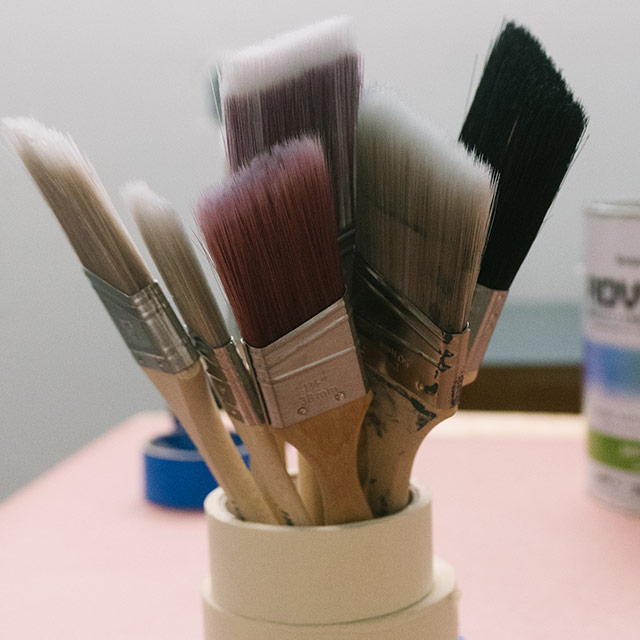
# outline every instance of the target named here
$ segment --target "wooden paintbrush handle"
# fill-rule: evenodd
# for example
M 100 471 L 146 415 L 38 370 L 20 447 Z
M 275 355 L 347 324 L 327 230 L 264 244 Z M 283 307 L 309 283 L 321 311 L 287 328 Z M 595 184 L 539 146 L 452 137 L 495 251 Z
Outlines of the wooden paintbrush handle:
M 324 511 L 322 501 L 322 496 L 313 469 L 303 456 L 297 451 L 298 465 L 298 485 L 301 497 L 308 512 L 316 525 L 320 525 L 325 524 Z
M 248 425 L 232 418 L 232 422 L 236 431 L 246 445 L 251 457 L 251 471 L 258 485 L 268 502 L 272 503 L 276 510 L 276 514 L 282 524 L 291 525 L 308 526 L 314 524 L 306 509 L 301 497 L 296 488 L 293 480 L 288 474 L 284 457 L 275 437 L 265 425 Z
M 349 463 L 337 462 L 333 472 L 325 473 L 326 469 L 316 470 L 322 501 L 324 516 L 324 524 L 331 525 L 370 520 L 373 515 L 358 479 L 357 472 L 355 468 L 355 456 L 349 456 Z M 352 471 L 347 471 L 350 467 Z
M 282 458 L 285 462 L 286 467 L 286 444 L 284 440 L 276 433 L 272 434 L 278 450 Z
M 372 514 L 358 479 L 356 458 L 360 428 L 371 399 L 371 393 L 337 408 L 279 430 L 283 438 L 299 450 L 313 470 L 322 496 L 325 524 L 337 524 L 371 519 Z
M 148 377 L 162 395 L 193 441 L 211 471 L 231 502 L 235 505 L 239 516 L 244 519 L 255 522 L 277 524 L 277 520 L 269 508 L 224 425 L 211 393 L 202 365 L 199 361 L 177 374 L 166 373 L 155 369 L 143 368 Z
M 363 427 L 367 432 L 368 464 L 368 479 L 366 489 L 367 499 L 375 516 L 382 516 L 395 513 L 407 506 L 409 499 L 410 478 L 416 454 L 423 440 L 435 425 L 454 414 L 456 408 L 425 414 L 418 411 L 411 399 L 394 387 L 372 376 L 371 384 L 374 395 L 374 399 L 365 418 Z

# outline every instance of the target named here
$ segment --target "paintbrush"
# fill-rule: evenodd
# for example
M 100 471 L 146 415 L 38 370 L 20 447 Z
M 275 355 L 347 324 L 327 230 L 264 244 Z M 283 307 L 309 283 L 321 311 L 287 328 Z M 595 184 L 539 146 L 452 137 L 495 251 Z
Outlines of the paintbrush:
M 466 147 L 493 166 L 500 175 L 494 218 L 481 266 L 470 314 L 471 343 L 465 376 L 465 384 L 474 381 L 513 280 L 532 244 L 572 162 L 588 121 L 583 108 L 575 99 L 554 63 L 545 53 L 537 39 L 524 28 L 511 22 L 506 24 L 491 51 L 459 137 Z
M 231 168 L 235 170 L 249 162 L 258 153 L 267 152 L 273 145 L 301 135 L 311 135 L 320 139 L 331 179 L 341 255 L 348 296 L 352 280 L 354 233 L 353 224 L 355 131 L 361 83 L 361 61 L 356 46 L 352 19 L 342 16 L 325 20 L 242 49 L 222 60 L 212 81 L 212 88 L 224 127 L 227 152 Z M 306 505 L 316 519 L 321 516 L 317 486 L 305 458 L 299 458 L 298 482 Z
M 319 142 L 306 138 L 274 147 L 271 153 L 256 157 L 247 168 L 236 172 L 227 184 L 204 195 L 197 206 L 197 217 L 208 248 L 241 331 L 261 393 L 268 422 L 311 464 L 321 491 L 325 522 L 331 524 L 368 519 L 372 516 L 356 473 L 356 452 L 361 423 L 371 399 L 367 393 L 344 300 L 344 282 L 341 270 L 329 177 Z
M 273 504 L 280 521 L 289 525 L 309 525 L 313 524 L 286 469 L 285 462 L 273 435 L 265 425 L 256 390 L 232 339 L 181 220 L 168 201 L 154 193 L 144 182 L 129 183 L 123 190 L 123 195 L 154 261 L 185 323 L 194 343 L 204 362 L 213 389 L 251 455 L 251 470 L 268 503 Z
M 355 131 L 361 83 L 361 61 L 356 47 L 352 18 L 334 17 L 246 48 L 222 60 L 219 66 L 219 88 L 228 157 L 232 170 L 248 164 L 255 155 L 267 151 L 274 145 L 295 137 L 309 135 L 320 138 L 331 179 L 337 223 L 345 253 L 353 244 L 353 212 Z
M 183 425 L 221 486 L 225 488 L 237 514 L 241 518 L 259 522 L 276 522 L 224 426 L 215 405 L 199 358 L 157 283 L 153 280 L 120 220 L 104 188 L 92 167 L 69 136 L 27 119 L 3 120 L 5 132 L 63 228 L 88 277 L 137 362 L 163 396 L 170 408 Z
M 423 439 L 434 426 L 457 410 L 468 343 L 467 318 L 491 214 L 494 184 L 489 168 L 476 160 L 461 144 L 448 139 L 430 123 L 417 117 L 390 91 L 379 88 L 366 92 L 362 100 L 357 133 L 357 177 L 356 250 L 359 256 L 353 299 L 355 321 L 374 400 L 364 422 L 368 435 L 369 473 L 366 493 L 375 515 L 383 515 L 403 509 L 409 500 L 409 484 L 413 461 Z

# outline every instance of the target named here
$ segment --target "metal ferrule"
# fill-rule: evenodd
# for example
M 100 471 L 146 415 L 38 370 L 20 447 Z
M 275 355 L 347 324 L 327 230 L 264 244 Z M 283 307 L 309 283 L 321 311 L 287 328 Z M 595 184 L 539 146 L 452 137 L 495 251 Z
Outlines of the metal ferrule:
M 465 367 L 465 384 L 469 384 L 475 380 L 479 368 L 481 364 L 507 297 L 508 291 L 493 290 L 477 283 L 473 297 L 469 317 L 469 322 L 471 335 L 469 350 Z
M 365 395 L 366 388 L 348 313 L 343 297 L 305 323 L 264 348 L 246 346 L 264 405 L 266 418 L 271 425 L 281 427 L 297 423 L 348 403 Z
M 189 338 L 158 284 L 154 282 L 132 295 L 128 295 L 111 285 L 89 270 L 85 269 L 86 274 L 135 359 L 140 366 L 174 374 L 182 371 L 197 362 L 198 355 Z
M 461 390 L 469 333 L 468 329 L 458 334 L 444 332 L 404 296 L 395 290 L 376 272 L 359 258 L 356 269 L 356 283 L 353 298 L 354 318 L 365 365 L 392 385 L 401 387 L 418 399 L 421 404 L 432 409 L 446 409 L 457 406 Z
M 212 387 L 223 408 L 232 419 L 251 425 L 264 424 L 264 419 L 261 404 L 253 380 L 239 354 L 235 343 L 232 338 L 227 344 L 220 347 L 211 347 L 197 336 L 192 336 L 197 349 L 202 357 Z

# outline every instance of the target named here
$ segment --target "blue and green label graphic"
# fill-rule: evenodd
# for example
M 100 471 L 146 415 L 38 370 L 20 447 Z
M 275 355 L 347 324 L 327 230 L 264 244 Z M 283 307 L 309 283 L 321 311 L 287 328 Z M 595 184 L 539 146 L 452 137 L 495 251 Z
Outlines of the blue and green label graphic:
M 605 391 L 615 394 L 636 395 L 640 399 L 640 350 L 631 349 L 608 345 L 585 340 L 583 350 L 583 373 L 585 386 L 598 386 Z

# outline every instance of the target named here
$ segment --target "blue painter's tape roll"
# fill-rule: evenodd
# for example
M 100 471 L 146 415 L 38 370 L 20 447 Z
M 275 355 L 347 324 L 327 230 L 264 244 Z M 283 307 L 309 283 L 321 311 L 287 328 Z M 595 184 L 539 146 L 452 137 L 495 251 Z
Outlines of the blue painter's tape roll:
M 144 451 L 145 496 L 150 502 L 167 507 L 181 509 L 202 509 L 205 498 L 218 484 L 187 434 L 179 431 L 169 435 L 157 437 L 148 442 Z M 245 463 L 249 466 L 249 453 L 237 434 L 231 435 Z
M 584 341 L 584 380 L 587 385 L 597 386 L 611 393 L 640 395 L 640 350 L 628 349 L 590 341 Z

